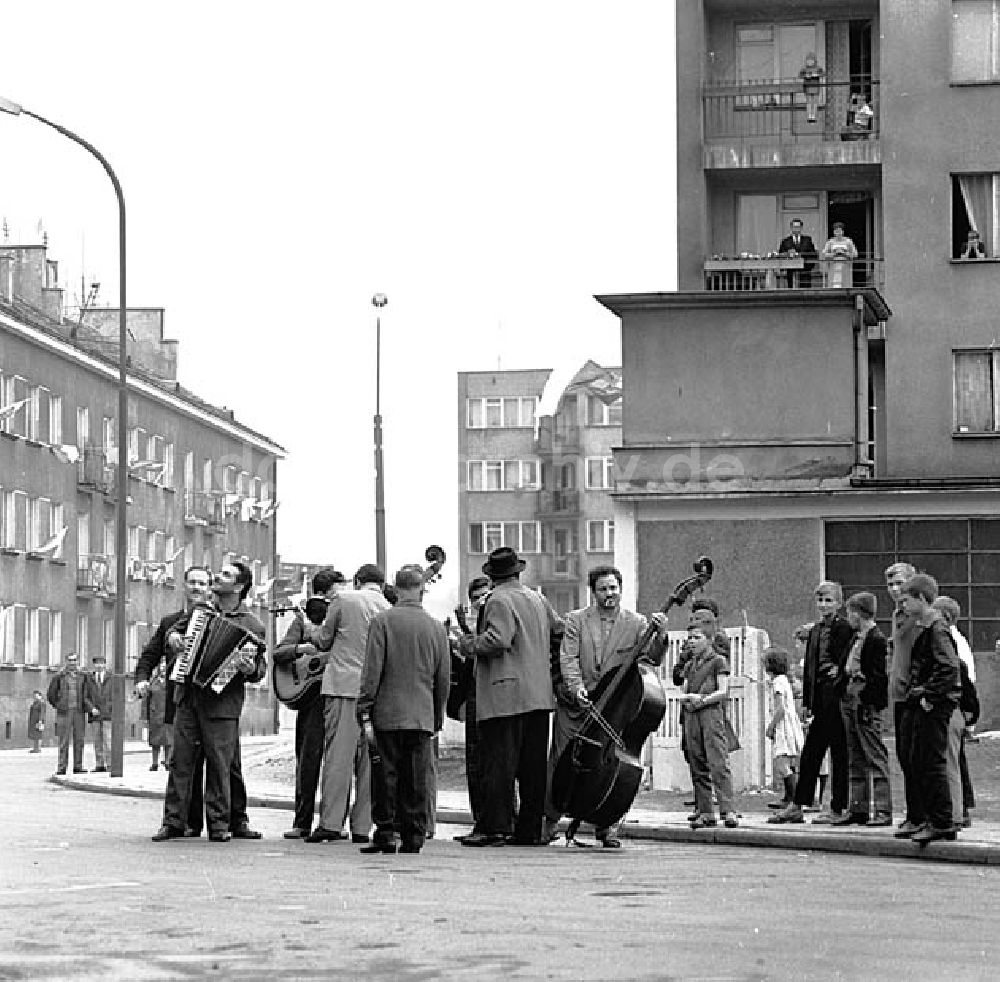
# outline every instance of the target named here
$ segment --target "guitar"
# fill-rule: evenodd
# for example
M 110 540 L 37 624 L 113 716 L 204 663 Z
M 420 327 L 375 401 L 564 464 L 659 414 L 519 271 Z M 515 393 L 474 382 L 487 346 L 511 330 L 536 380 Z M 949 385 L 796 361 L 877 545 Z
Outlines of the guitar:
M 281 665 L 272 662 L 272 679 L 275 696 L 283 703 L 293 709 L 298 708 L 302 702 L 321 682 L 326 665 L 332 655 L 330 651 L 322 652 L 314 650 L 297 656 L 292 662 Z M 295 607 L 295 616 L 304 623 L 323 624 L 330 602 L 320 596 L 309 598 L 303 607 Z M 446 558 L 444 550 L 440 546 L 432 545 L 425 550 L 425 559 L 428 564 L 423 573 L 423 581 L 425 585 L 438 579 Z

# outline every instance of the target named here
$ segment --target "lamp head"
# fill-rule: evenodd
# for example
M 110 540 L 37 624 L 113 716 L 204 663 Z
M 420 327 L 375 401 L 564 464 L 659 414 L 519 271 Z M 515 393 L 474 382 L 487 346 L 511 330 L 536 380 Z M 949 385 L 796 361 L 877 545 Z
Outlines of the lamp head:
M 20 115 L 22 111 L 22 107 L 18 104 L 0 97 L 0 111 L 13 115 Z
M 372 304 L 377 308 L 381 308 L 387 305 L 388 300 L 386 295 L 382 293 L 376 293 L 372 298 Z

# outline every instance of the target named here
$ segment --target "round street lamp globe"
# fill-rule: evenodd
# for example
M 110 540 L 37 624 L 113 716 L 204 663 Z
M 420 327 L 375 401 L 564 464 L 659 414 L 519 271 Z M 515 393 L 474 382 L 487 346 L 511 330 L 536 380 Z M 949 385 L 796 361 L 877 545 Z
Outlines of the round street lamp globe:
M 381 308 L 387 305 L 388 300 L 386 295 L 382 293 L 376 293 L 372 298 L 372 304 L 377 308 Z

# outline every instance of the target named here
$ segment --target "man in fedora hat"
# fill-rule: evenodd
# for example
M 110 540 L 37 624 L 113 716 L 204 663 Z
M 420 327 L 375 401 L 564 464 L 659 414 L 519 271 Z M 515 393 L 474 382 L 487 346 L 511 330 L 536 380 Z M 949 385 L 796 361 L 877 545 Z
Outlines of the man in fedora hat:
M 525 845 L 547 844 L 542 838 L 549 722 L 553 699 L 550 671 L 550 643 L 562 633 L 562 623 L 546 600 L 538 593 L 520 583 L 519 577 L 526 564 L 511 547 L 493 549 L 482 569 L 495 585 L 482 610 L 482 632 L 459 643 L 464 655 L 475 657 L 476 716 L 479 727 L 483 786 L 482 818 L 479 831 L 462 840 L 464 846 Z M 520 794 L 520 805 L 512 837 L 506 835 L 513 821 L 515 780 Z

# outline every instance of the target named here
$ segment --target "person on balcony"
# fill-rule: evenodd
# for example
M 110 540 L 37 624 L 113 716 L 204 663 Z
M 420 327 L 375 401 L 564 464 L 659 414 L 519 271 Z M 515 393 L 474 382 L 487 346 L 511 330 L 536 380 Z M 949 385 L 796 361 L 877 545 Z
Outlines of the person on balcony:
M 818 105 L 821 88 L 821 80 L 825 73 L 823 68 L 818 64 L 817 57 L 814 52 L 810 52 L 806 55 L 804 64 L 798 74 L 801 79 L 806 102 L 807 121 L 811 123 L 816 122 Z
M 779 254 L 789 258 L 803 257 L 804 264 L 801 270 L 788 270 L 785 275 L 789 287 L 799 287 L 808 288 L 811 284 L 811 272 L 818 254 L 813 241 L 809 235 L 803 234 L 803 221 L 797 218 L 790 221 L 790 234 L 781 240 L 778 249 Z
M 845 225 L 841 222 L 835 222 L 833 226 L 833 235 L 825 244 L 820 254 L 820 258 L 826 262 L 826 286 L 830 288 L 849 287 L 853 285 L 852 266 L 853 260 L 857 258 L 858 252 L 852 240 L 845 235 Z

